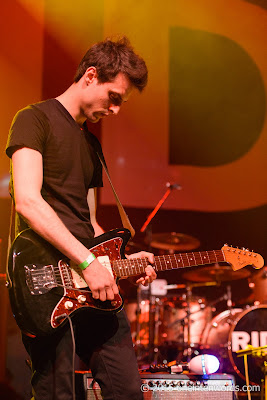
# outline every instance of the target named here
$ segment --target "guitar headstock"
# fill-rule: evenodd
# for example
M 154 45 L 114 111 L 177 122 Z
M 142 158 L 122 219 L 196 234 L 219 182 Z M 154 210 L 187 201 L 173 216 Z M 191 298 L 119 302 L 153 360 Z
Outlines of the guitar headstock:
M 263 257 L 259 254 L 255 253 L 254 252 L 244 248 L 241 249 L 232 247 L 233 246 L 224 245 L 221 249 L 224 255 L 225 259 L 225 261 L 231 264 L 234 271 L 238 270 L 246 266 L 251 265 L 255 268 L 258 269 L 262 268 L 264 265 L 264 261 Z

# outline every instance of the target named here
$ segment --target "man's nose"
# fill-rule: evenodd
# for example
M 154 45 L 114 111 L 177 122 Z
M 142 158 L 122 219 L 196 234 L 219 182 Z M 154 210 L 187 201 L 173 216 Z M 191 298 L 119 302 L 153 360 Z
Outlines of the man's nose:
M 109 108 L 110 113 L 116 115 L 117 115 L 120 109 L 120 106 L 118 106 L 111 104 Z

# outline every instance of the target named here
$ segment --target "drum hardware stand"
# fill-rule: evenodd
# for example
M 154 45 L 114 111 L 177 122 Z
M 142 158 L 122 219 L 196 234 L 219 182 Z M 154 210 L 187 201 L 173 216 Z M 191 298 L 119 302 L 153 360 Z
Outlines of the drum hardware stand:
M 232 306 L 232 295 L 231 286 L 229 285 L 227 285 L 227 309 L 231 311 L 233 307 Z
M 171 323 L 166 327 L 171 328 L 174 326 L 174 325 L 179 323 L 180 324 L 183 326 L 183 331 L 184 333 L 184 328 L 186 324 L 184 318 L 179 318 L 181 319 L 177 319 Z M 217 304 L 217 303 L 227 299 L 227 295 L 225 294 L 213 301 L 208 303 L 208 305 L 212 307 Z M 190 316 L 199 313 L 200 310 L 197 310 L 192 312 L 191 311 Z M 201 303 L 200 305 L 200 309 L 202 310 L 206 307 L 204 303 Z M 167 287 L 172 286 L 184 286 L 182 285 L 167 285 Z M 216 285 L 216 283 L 210 282 L 208 286 L 212 286 L 211 283 L 215 285 Z M 185 336 L 185 332 L 183 336 L 184 338 Z M 194 286 L 193 284 L 191 287 Z M 201 285 L 196 285 L 199 286 Z M 216 312 L 216 307 L 215 310 Z M 187 314 L 186 317 L 187 319 Z M 202 284 L 201 286 L 203 286 Z M 205 285 L 206 287 L 206 284 Z
M 186 318 L 183 326 L 184 340 L 185 338 L 185 328 L 187 328 L 187 347 L 186 351 L 187 361 L 188 362 L 191 360 L 193 352 L 192 350 L 191 337 L 191 324 L 192 322 L 191 317 L 194 313 L 198 313 L 200 311 L 198 310 L 192 313 L 190 309 L 190 307 L 192 296 L 192 289 L 193 287 L 206 286 L 217 286 L 217 282 L 208 282 L 203 285 L 202 283 L 198 283 L 189 285 L 186 288 L 186 305 L 187 303 L 186 310 Z M 202 308 L 200 304 L 201 309 L 205 309 L 205 305 L 203 303 Z
M 151 251 L 152 231 L 152 227 L 151 222 L 154 217 L 158 211 L 164 203 L 172 191 L 172 190 L 176 189 L 181 190 L 181 186 L 178 184 L 172 184 L 168 182 L 166 185 L 167 189 L 162 197 L 153 210 L 149 215 L 140 230 L 141 233 L 146 232 L 146 236 L 148 245 L 148 250 Z M 152 298 L 151 291 L 151 285 L 149 285 L 149 359 L 150 363 L 155 357 L 155 343 L 154 344 L 155 337 L 155 304 L 153 304 L 154 299 Z
M 158 362 L 159 352 L 158 354 L 159 338 L 159 329 L 162 322 L 160 316 L 161 306 L 161 302 L 159 296 L 163 296 L 167 294 L 166 285 L 167 281 L 163 279 L 157 279 L 150 284 L 149 297 L 149 359 L 153 362 Z
M 162 322 L 161 323 L 160 316 L 160 311 L 161 307 L 160 300 L 157 298 L 153 299 L 155 300 L 153 305 L 154 307 L 154 316 L 153 314 L 154 320 L 153 318 L 154 326 L 154 331 L 153 335 L 154 343 L 154 347 L 153 351 L 154 359 L 153 361 L 157 363 L 159 362 L 159 351 L 158 353 L 159 348 L 160 347 L 158 347 L 160 343 L 159 340 L 159 329 Z
M 148 287 L 144 287 L 139 286 L 137 290 L 137 300 L 136 323 L 136 349 L 137 357 L 141 355 L 142 346 L 141 345 L 141 321 L 142 307 L 141 307 L 143 298 L 142 293 L 145 293 L 145 298 L 149 300 L 149 304 L 148 310 L 149 314 L 148 325 L 149 340 L 148 351 L 148 355 L 150 362 L 156 362 L 158 358 L 159 335 L 160 331 L 159 329 L 162 322 L 160 313 L 161 311 L 161 301 L 159 297 L 167 295 L 167 281 L 163 279 L 156 279 Z M 153 342 L 153 346 L 149 344 Z
M 264 382 L 262 382 L 262 400 L 263 400 L 263 388 L 265 391 L 265 400 L 267 400 L 267 361 L 264 361 L 264 368 L 263 366 L 264 370 L 263 369 L 264 373 Z
M 149 323 L 148 321 L 149 327 L 149 351 L 148 353 L 150 362 L 154 362 L 155 361 L 157 349 L 155 347 L 155 316 L 156 308 L 155 304 L 156 298 L 151 293 L 151 285 L 149 285 Z
M 250 345 L 249 344 L 245 350 L 240 350 L 236 352 L 238 358 L 239 357 L 244 357 L 244 362 L 246 374 L 246 383 L 248 390 L 248 400 L 251 400 L 251 396 L 250 389 L 248 371 L 248 363 L 247 359 L 248 355 L 252 355 L 252 357 L 257 357 L 262 358 L 267 356 L 267 345 L 259 347 L 254 347 Z M 266 389 L 267 385 L 267 361 L 264 361 L 263 366 L 264 378 L 261 385 L 261 400 L 263 400 L 264 393 L 263 393 L 265 389 L 265 400 L 267 400 L 267 393 Z
M 169 289 L 181 289 L 186 288 L 186 314 L 185 318 L 177 319 L 175 321 L 168 325 L 168 328 L 173 327 L 175 324 L 180 323 L 182 327 L 183 341 L 186 345 L 186 349 L 184 353 L 187 357 L 187 362 L 189 362 L 193 354 L 191 340 L 191 322 L 192 324 L 191 316 L 195 314 L 199 313 L 199 311 L 205 309 L 205 304 L 200 304 L 200 310 L 198 310 L 191 312 L 190 307 L 191 302 L 192 298 L 192 288 L 196 287 L 211 286 L 216 286 L 219 284 L 216 282 L 207 282 L 205 283 L 196 283 L 185 286 L 186 285 L 167 285 L 166 288 Z M 225 294 L 211 304 L 215 304 L 220 301 L 228 299 Z M 185 332 L 187 332 L 187 342 L 185 339 Z
M 187 327 L 187 362 L 189 362 L 191 358 L 192 354 L 191 337 L 190 335 L 191 331 L 191 322 L 190 318 L 191 314 L 190 306 L 192 295 L 192 288 L 189 284 L 186 288 L 186 305 L 187 303 L 186 310 L 186 322 L 183 329 L 185 333 L 185 327 Z
M 140 308 L 141 302 L 141 288 L 139 285 L 137 288 L 137 300 L 136 319 L 136 337 L 135 346 L 137 359 L 139 359 L 140 355 L 141 346 L 140 335 L 140 322 L 141 306 Z

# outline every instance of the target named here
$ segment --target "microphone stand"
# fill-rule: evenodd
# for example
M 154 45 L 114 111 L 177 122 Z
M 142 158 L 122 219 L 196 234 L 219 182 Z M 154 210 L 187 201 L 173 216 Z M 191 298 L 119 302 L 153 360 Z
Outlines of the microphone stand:
M 148 245 L 148 250 L 151 251 L 152 233 L 152 227 L 151 222 L 154 217 L 158 211 L 164 203 L 170 194 L 174 189 L 181 189 L 181 186 L 178 184 L 170 184 L 169 181 L 166 185 L 167 189 L 162 197 L 153 210 L 149 215 L 140 230 L 142 233 L 146 231 L 146 241 Z M 149 347 L 148 352 L 149 362 L 154 361 L 155 357 L 155 351 L 158 351 L 155 348 L 155 296 L 151 296 L 151 284 L 148 288 L 149 304 Z M 140 330 L 140 325 L 138 326 L 139 322 L 137 319 L 137 331 Z
M 147 219 L 140 230 L 140 232 L 144 232 L 149 224 L 156 214 L 161 207 L 164 203 L 170 194 L 172 190 L 177 189 L 181 190 L 181 186 L 177 184 L 174 184 L 166 183 L 167 189 L 163 196 L 155 207 L 153 211 L 151 212 L 147 218 Z
M 247 396 L 248 394 L 248 400 L 251 400 L 250 386 L 248 368 L 248 355 L 251 355 L 255 357 L 259 357 L 261 358 L 266 357 L 267 353 L 267 345 L 259 347 L 254 347 L 250 345 L 249 345 L 244 349 L 236 351 L 237 357 L 244 357 L 245 375 L 246 380 L 246 384 L 248 389 Z M 262 393 L 261 398 L 262 400 L 264 395 L 265 400 L 267 400 L 267 389 L 266 391 L 267 385 L 267 361 L 264 361 L 263 365 L 264 379 L 261 386 L 261 391 Z M 264 389 L 265 391 L 265 397 L 264 394 Z

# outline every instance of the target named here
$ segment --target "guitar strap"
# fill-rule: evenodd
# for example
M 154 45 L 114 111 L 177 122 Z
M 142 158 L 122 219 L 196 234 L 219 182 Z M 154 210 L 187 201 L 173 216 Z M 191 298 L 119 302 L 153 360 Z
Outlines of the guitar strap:
M 103 167 L 105 171 L 110 184 L 114 195 L 116 200 L 117 205 L 121 219 L 122 223 L 124 228 L 126 228 L 130 231 L 132 239 L 134 237 L 135 233 L 135 231 L 131 224 L 129 219 L 126 213 L 124 208 L 121 203 L 118 197 L 114 187 L 111 180 L 110 175 L 107 168 L 105 161 L 102 155 L 97 152 L 96 152 Z
M 11 246 L 13 241 L 14 240 L 16 235 L 15 232 L 15 208 L 14 203 L 12 198 L 11 202 L 10 219 L 9 226 L 9 230 L 7 248 L 6 268 L 6 280 L 10 286 L 9 287 L 13 286 L 12 285 L 12 281 L 10 278 L 8 268 L 8 264 L 10 253 Z

